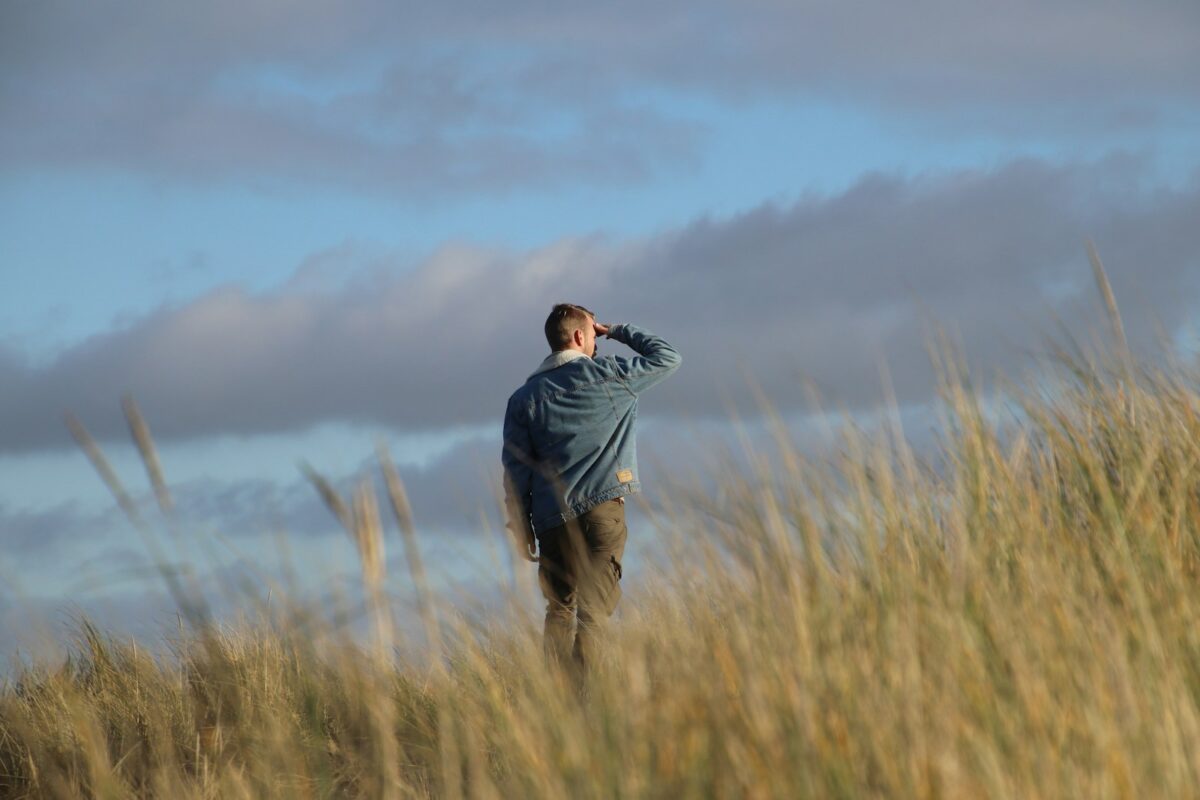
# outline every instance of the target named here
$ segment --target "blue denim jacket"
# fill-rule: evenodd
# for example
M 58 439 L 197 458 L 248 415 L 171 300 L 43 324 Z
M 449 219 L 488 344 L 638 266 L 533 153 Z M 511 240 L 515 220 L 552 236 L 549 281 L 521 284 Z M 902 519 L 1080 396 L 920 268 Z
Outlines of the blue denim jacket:
M 505 501 L 510 524 L 517 535 L 543 531 L 573 519 L 599 503 L 640 491 L 634 427 L 639 394 L 673 373 L 681 364 L 681 355 L 663 339 L 630 323 L 610 326 L 608 337 L 625 344 L 639 354 L 633 358 L 605 354 L 595 359 L 569 351 L 543 364 L 509 399 L 504 421 L 502 461 L 504 469 Z

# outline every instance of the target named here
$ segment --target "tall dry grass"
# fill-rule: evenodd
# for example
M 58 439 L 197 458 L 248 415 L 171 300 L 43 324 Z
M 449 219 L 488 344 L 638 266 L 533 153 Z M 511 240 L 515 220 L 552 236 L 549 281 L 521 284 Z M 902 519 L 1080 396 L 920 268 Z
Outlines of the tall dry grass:
M 369 485 L 345 499 L 313 473 L 314 481 L 359 548 L 373 629 L 367 649 L 298 615 L 295 623 L 227 628 L 208 622 L 191 586 L 172 586 L 193 621 L 166 658 L 111 639 L 84 622 L 75 655 L 63 665 L 27 669 L 0 692 L 0 787 L 9 796 L 306 797 L 1190 797 L 1200 785 L 1200 399 L 1195 373 L 1181 365 L 1139 369 L 1123 340 L 1114 303 L 1112 356 L 1063 345 L 1053 369 L 1009 393 L 1017 411 L 1001 418 L 990 412 L 954 358 L 941 361 L 942 434 L 935 453 L 915 454 L 896 424 L 868 433 L 844 424 L 833 455 L 805 456 L 781 434 L 777 452 L 757 454 L 754 471 L 729 471 L 719 500 L 679 487 L 656 489 L 665 502 L 655 521 L 671 545 L 637 604 L 627 603 L 583 701 L 543 668 L 538 621 L 522 617 L 484 630 L 434 612 L 403 487 L 381 451 L 391 514 L 398 521 L 421 596 L 429 657 L 400 661 L 392 651 L 393 623 L 382 591 L 384 526 Z M 166 508 L 170 497 L 154 465 L 150 476 Z

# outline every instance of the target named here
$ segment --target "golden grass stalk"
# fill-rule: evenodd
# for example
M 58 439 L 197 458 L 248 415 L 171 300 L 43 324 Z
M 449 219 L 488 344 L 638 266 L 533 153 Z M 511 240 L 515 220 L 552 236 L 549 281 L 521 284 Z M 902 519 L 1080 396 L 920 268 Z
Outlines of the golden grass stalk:
M 1200 380 L 1175 362 L 1170 371 L 1124 370 L 1119 352 L 1080 359 L 1063 348 L 1056 369 L 1010 392 L 1020 411 L 1001 420 L 952 353 L 940 359 L 942 428 L 933 451 L 916 452 L 893 422 L 873 432 L 844 423 L 828 451 L 801 452 L 777 426 L 777 458 L 749 451 L 748 468 L 728 457 L 714 465 L 722 478 L 716 497 L 688 485 L 663 487 L 652 517 L 667 553 L 630 580 L 613 636 L 584 703 L 544 672 L 539 632 L 518 609 L 495 604 L 476 626 L 440 609 L 403 486 L 384 448 L 379 451 L 389 502 L 400 529 L 432 656 L 429 664 L 407 664 L 382 647 L 393 639 L 381 518 L 366 481 L 346 501 L 312 469 L 307 472 L 359 552 L 372 623 L 369 652 L 345 637 L 319 648 L 311 624 L 211 626 L 205 636 L 182 635 L 168 658 L 111 638 L 85 622 L 69 662 L 20 669 L 0 690 L 0 796 L 643 798 L 647 797 L 1190 797 L 1200 778 Z M 104 459 L 79 425 L 77 437 L 98 466 Z

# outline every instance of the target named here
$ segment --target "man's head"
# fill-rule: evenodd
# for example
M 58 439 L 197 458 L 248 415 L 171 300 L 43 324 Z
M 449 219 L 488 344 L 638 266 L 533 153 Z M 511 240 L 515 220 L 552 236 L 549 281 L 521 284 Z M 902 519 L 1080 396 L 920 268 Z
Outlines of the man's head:
M 589 356 L 594 357 L 596 353 L 595 318 L 594 314 L 582 306 L 566 303 L 561 303 L 554 306 L 545 323 L 545 334 L 552 351 L 558 351 L 571 349 L 580 351 Z

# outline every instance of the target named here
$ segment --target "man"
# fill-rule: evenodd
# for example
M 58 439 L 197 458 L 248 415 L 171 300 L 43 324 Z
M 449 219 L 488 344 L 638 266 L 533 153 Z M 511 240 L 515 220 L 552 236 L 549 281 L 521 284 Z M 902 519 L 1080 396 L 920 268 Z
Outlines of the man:
M 620 597 L 621 562 L 626 539 L 624 496 L 639 492 L 634 426 L 639 394 L 673 373 L 681 364 L 681 355 L 663 339 L 631 324 L 601 325 L 589 309 L 565 303 L 556 305 L 545 322 L 545 334 L 552 352 L 508 400 L 503 430 L 504 444 L 502 455 L 508 525 L 527 559 L 539 562 L 539 582 L 547 603 L 544 628 L 544 646 L 548 662 L 570 668 L 578 681 L 593 661 L 600 627 L 613 612 Z M 596 340 L 601 334 L 627 345 L 637 353 L 636 357 L 597 356 Z

